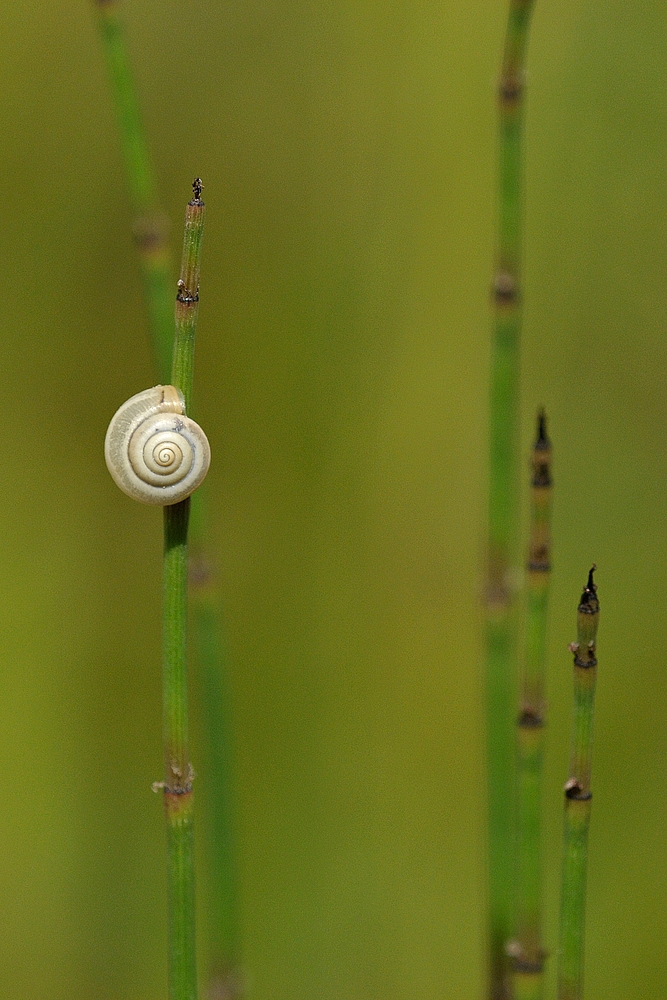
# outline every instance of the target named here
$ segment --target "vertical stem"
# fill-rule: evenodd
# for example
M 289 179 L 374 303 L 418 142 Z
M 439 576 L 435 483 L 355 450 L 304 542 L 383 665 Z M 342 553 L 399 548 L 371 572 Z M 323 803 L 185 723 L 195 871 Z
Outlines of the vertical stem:
M 194 357 L 194 342 L 198 310 L 201 249 L 205 214 L 205 205 L 201 199 L 202 183 L 198 177 L 193 183 L 194 198 L 188 203 L 186 211 L 181 271 L 179 276 L 175 311 L 176 333 L 172 358 L 171 383 L 183 393 L 187 410 L 191 407 Z
M 210 736 L 204 747 L 206 773 L 212 777 L 205 786 L 206 804 L 212 824 L 213 860 L 208 873 L 209 921 L 208 933 L 209 965 L 208 1000 L 230 1000 L 243 994 L 243 984 L 239 970 L 240 936 L 238 921 L 238 887 L 233 817 L 233 791 L 230 778 L 233 771 L 228 707 L 230 702 L 226 671 L 220 668 L 225 660 L 217 619 L 218 587 L 214 568 L 202 547 L 196 543 L 193 530 L 189 568 L 189 582 L 194 646 L 200 671 L 200 681 L 206 729 Z M 193 507 L 193 529 L 195 525 L 197 513 Z
M 558 1000 L 581 1000 L 583 989 L 583 967 L 588 835 L 592 795 L 591 788 L 591 771 L 594 700 L 597 670 L 596 641 L 599 613 L 597 589 L 593 581 L 593 566 L 578 608 L 578 639 L 569 647 L 574 655 L 574 702 L 572 746 L 570 764 L 570 776 L 565 787 L 564 836 L 558 975 Z
M 163 589 L 164 624 L 163 683 L 163 725 L 165 764 L 164 799 L 167 828 L 168 930 L 168 976 L 170 1000 L 197 1000 L 195 918 L 192 768 L 189 760 L 188 731 L 186 639 L 187 573 L 187 534 L 190 503 L 189 499 L 164 508 L 164 566 Z
M 551 474 L 551 445 L 546 433 L 546 418 L 543 410 L 538 416 L 537 434 L 532 457 L 530 536 L 527 575 L 525 655 L 521 689 L 521 705 L 518 718 L 517 843 L 516 939 L 511 946 L 514 997 L 518 1000 L 541 1000 L 544 991 L 543 976 L 544 953 L 542 945 L 541 854 L 541 806 L 547 611 L 551 545 L 550 534 L 552 481 Z
M 169 940 L 169 1000 L 197 1000 L 193 832 L 192 769 L 189 758 L 188 737 L 187 640 L 187 540 L 190 503 L 189 499 L 164 508 L 164 582 L 163 725 L 165 764 L 164 800 L 167 825 Z M 194 184 L 194 197 L 187 207 L 182 264 L 176 303 L 176 329 L 172 366 L 172 384 L 183 393 L 187 411 L 192 395 L 195 332 L 197 316 L 201 243 L 204 219 L 204 205 L 200 198 L 201 182 L 197 179 Z
M 522 142 L 523 126 L 523 81 L 526 45 L 533 0 L 511 0 L 499 88 L 499 112 L 500 132 L 498 257 L 493 290 L 495 316 L 491 366 L 489 527 L 487 581 L 486 680 L 489 866 L 489 996 L 494 1000 L 508 997 L 506 946 L 512 923 L 514 737 L 516 621 L 513 612 L 513 596 L 510 578 L 516 551 L 519 518 L 517 468 L 519 396 L 520 296 Z
M 190 574 L 190 589 L 194 596 L 192 611 L 195 645 L 206 701 L 204 717 L 207 730 L 205 744 L 210 750 L 208 781 L 213 815 L 212 857 L 207 878 L 212 902 L 211 926 L 220 930 L 211 935 L 210 970 L 214 983 L 211 987 L 212 994 L 225 990 L 227 996 L 238 995 L 240 988 L 238 984 L 239 936 L 237 930 L 237 898 L 235 886 L 231 810 L 231 767 L 229 754 L 219 752 L 219 748 L 228 745 L 230 722 L 218 611 L 220 599 L 210 571 L 212 559 L 204 543 L 206 534 L 202 492 L 198 490 L 192 499 L 189 536 L 196 550 L 193 569 Z M 118 0 L 93 0 L 119 126 L 128 189 L 135 219 L 133 227 L 139 253 L 150 322 L 151 341 L 160 382 L 169 382 L 173 341 L 173 294 L 167 238 L 167 220 L 160 208 L 146 138 L 142 126 L 122 21 L 117 14 Z M 203 576 L 197 567 L 206 563 L 207 584 L 203 588 L 197 584 Z
M 118 0 L 94 0 L 99 30 L 108 70 L 112 93 L 117 115 L 127 182 L 134 216 L 133 230 L 138 249 L 151 330 L 151 339 L 162 382 L 168 381 L 173 335 L 172 282 L 168 240 L 168 226 L 166 218 L 159 208 L 153 170 L 140 116 L 122 22 L 117 13 Z

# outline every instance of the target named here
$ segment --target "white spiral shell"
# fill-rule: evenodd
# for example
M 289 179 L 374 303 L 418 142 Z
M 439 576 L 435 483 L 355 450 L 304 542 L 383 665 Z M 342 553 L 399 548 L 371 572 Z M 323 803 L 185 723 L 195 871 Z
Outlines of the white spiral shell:
M 105 460 L 111 476 L 122 491 L 137 501 L 148 504 L 166 506 L 179 502 L 192 494 L 205 478 L 210 462 L 210 447 L 205 434 L 198 424 L 186 416 L 183 396 L 174 386 L 157 386 L 134 395 L 120 407 L 110 422 L 105 441 Z

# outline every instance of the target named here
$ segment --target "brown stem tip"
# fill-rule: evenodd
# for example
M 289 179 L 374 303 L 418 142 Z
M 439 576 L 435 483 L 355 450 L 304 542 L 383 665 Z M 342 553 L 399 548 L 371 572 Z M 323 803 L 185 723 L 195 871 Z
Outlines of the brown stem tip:
M 192 186 L 194 196 L 189 205 L 202 205 L 203 203 L 201 199 L 201 196 L 203 188 L 203 184 L 202 179 L 198 177 L 194 179 Z
M 544 408 L 540 408 L 537 415 L 537 432 L 535 444 L 535 450 L 547 450 L 552 446 L 547 433 L 547 418 Z
M 578 610 L 583 613 L 595 614 L 599 606 L 597 598 L 597 587 L 593 579 L 593 575 L 597 567 L 594 563 L 589 572 L 587 584 L 582 594 Z

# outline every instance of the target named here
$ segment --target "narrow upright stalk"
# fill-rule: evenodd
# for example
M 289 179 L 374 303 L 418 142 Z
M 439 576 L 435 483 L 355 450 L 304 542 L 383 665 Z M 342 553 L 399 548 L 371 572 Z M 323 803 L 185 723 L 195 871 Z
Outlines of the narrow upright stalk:
M 93 0 L 103 49 L 106 60 L 119 129 L 126 176 L 134 218 L 133 230 L 138 249 L 151 330 L 151 337 L 162 382 L 166 381 L 168 377 L 173 336 L 172 280 L 168 244 L 168 222 L 159 207 L 153 170 L 142 124 L 127 49 L 122 21 L 118 14 L 118 0 Z
M 203 493 L 200 489 L 192 498 L 190 531 L 191 549 L 189 583 L 196 658 L 206 702 L 203 716 L 206 728 L 204 744 L 208 749 L 207 789 L 211 806 L 213 828 L 207 880 L 210 900 L 210 1000 L 227 998 L 242 994 L 238 969 L 240 948 L 233 837 L 231 768 L 229 748 L 230 715 L 219 613 L 220 595 L 213 567 L 214 561 L 205 541 L 207 532 Z M 118 14 L 119 0 L 93 0 L 119 126 L 127 184 L 134 217 L 133 228 L 140 258 L 150 324 L 151 342 L 159 382 L 169 382 L 173 341 L 173 294 L 167 236 L 167 218 L 161 210 L 146 137 L 143 129 L 122 21 Z
M 489 998 L 503 1000 L 509 993 L 505 948 L 511 932 L 513 883 L 514 749 L 513 723 L 516 703 L 516 617 L 513 613 L 513 591 L 511 575 L 516 555 L 519 516 L 518 457 L 520 310 L 520 278 L 522 213 L 521 182 L 522 178 L 523 84 L 526 45 L 533 0 L 511 0 L 499 88 L 500 148 L 499 179 L 499 222 L 496 272 L 493 286 L 494 326 L 491 366 L 489 519 L 486 603 L 486 684 L 489 868 Z
M 186 409 L 191 405 L 194 361 L 194 342 L 198 310 L 201 249 L 205 212 L 204 203 L 201 199 L 202 183 L 198 177 L 193 183 L 194 198 L 188 203 L 186 212 L 182 261 L 176 299 L 175 315 L 176 333 L 172 358 L 171 383 L 182 392 L 185 399 Z
M 208 925 L 208 981 L 207 1000 L 232 1000 L 243 995 L 243 983 L 239 967 L 240 945 L 240 932 L 238 924 L 238 887 L 233 817 L 232 813 L 233 793 L 230 777 L 233 770 L 229 725 L 224 725 L 222 716 L 230 701 L 226 671 L 222 669 L 225 659 L 217 618 L 218 586 L 215 569 L 203 547 L 196 540 L 196 522 L 201 510 L 201 502 L 198 508 L 193 505 L 189 571 L 190 602 L 194 644 L 199 675 L 204 721 L 209 736 L 203 747 L 204 764 L 210 779 L 203 790 L 206 796 L 205 805 L 210 816 L 212 840 L 212 860 L 207 873 L 207 891 L 210 911 Z M 200 495 L 192 498 L 201 501 Z
M 588 835 L 592 796 L 591 787 L 591 772 L 594 700 L 597 670 L 596 641 L 599 613 L 597 589 L 593 581 L 593 566 L 578 608 L 578 640 L 569 647 L 574 656 L 574 702 L 572 746 L 570 764 L 570 776 L 565 786 L 564 843 L 561 901 L 557 1000 L 581 1000 L 583 989 L 584 938 Z
M 544 989 L 543 978 L 541 854 L 541 805 L 547 613 L 551 542 L 550 537 L 552 481 L 551 474 L 551 444 L 546 433 L 546 418 L 543 411 L 538 414 L 537 431 L 532 457 L 530 536 L 527 572 L 525 651 L 518 722 L 517 833 L 516 939 L 511 946 L 514 1000 L 542 1000 Z
M 184 501 L 164 508 L 164 573 L 163 726 L 165 765 L 164 793 L 168 852 L 169 1000 L 197 1000 L 197 978 L 196 971 L 192 769 L 189 758 L 188 737 L 187 626 L 187 542 L 190 498 Z M 198 307 L 200 258 L 205 209 L 201 197 L 201 181 L 194 182 L 194 197 L 187 206 L 181 275 L 179 280 L 175 314 L 176 326 L 172 367 L 172 384 L 183 393 L 187 411 L 192 395 L 195 332 Z

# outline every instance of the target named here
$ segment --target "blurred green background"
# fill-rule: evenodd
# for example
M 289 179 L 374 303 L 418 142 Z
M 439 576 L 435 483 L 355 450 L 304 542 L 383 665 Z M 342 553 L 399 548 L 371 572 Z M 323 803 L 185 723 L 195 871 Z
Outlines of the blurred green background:
M 495 82 L 505 21 L 505 0 L 469 3 L 292 0 L 288 3 L 137 0 L 124 9 L 147 128 L 176 249 L 192 176 L 202 174 L 208 207 L 198 345 L 197 410 L 214 448 L 209 493 L 230 657 L 246 972 L 253 1000 L 451 1000 L 482 996 L 484 860 L 480 583 L 485 523 L 490 282 L 495 204 Z M 166 994 L 163 812 L 149 785 L 160 776 L 160 517 L 119 494 L 105 469 L 101 448 L 108 419 L 122 400 L 154 382 L 114 115 L 91 9 L 85 0 L 55 4 L 2 0 L 1 121 L 4 418 L 8 459 L 3 481 L 0 730 L 5 796 L 0 822 L 0 965 L 4 1000 L 157 1000 Z M 550 650 L 547 824 L 548 946 L 554 951 L 560 856 L 561 792 L 567 769 L 575 608 L 590 562 L 597 561 L 601 610 L 586 985 L 589 997 L 661 999 L 667 990 L 667 760 L 667 425 L 667 11 L 663 3 L 537 1 L 530 48 L 523 391 L 525 454 L 537 404 L 547 405 L 556 452 L 555 550 Z

